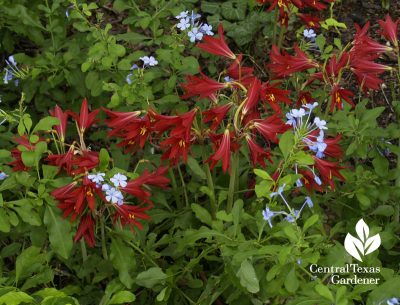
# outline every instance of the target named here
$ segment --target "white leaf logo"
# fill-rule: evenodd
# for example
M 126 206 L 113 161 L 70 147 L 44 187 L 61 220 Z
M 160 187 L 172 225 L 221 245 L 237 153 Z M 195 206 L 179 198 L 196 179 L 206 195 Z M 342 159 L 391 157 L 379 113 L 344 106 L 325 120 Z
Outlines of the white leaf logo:
M 356 259 L 362 262 L 362 257 L 371 253 L 378 249 L 381 243 L 380 235 L 379 234 L 369 237 L 369 227 L 362 218 L 356 223 L 356 230 L 359 240 L 355 237 L 348 233 L 345 239 L 344 245 L 347 252 Z

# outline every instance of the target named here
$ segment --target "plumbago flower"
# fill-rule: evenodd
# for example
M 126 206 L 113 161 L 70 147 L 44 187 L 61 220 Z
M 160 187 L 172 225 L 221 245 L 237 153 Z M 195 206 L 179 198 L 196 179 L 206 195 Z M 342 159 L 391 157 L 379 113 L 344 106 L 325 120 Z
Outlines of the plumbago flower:
M 17 86 L 19 85 L 19 79 L 23 79 L 27 78 L 29 70 L 26 68 L 23 69 L 18 67 L 17 63 L 13 55 L 11 55 L 5 60 L 6 64 L 6 68 L 4 68 L 4 72 L 3 81 L 4 84 L 8 84 L 10 81 L 14 81 L 14 85 Z
M 139 58 L 143 63 L 142 68 L 138 68 L 140 67 L 136 64 L 133 64 L 130 69 L 131 72 L 127 75 L 125 79 L 128 84 L 130 85 L 136 81 L 134 80 L 143 77 L 144 71 L 145 69 L 149 67 L 153 67 L 158 65 L 158 62 L 154 56 L 144 56 Z
M 188 11 L 183 11 L 175 17 L 180 21 L 176 25 L 177 28 L 182 31 L 186 31 L 190 41 L 193 43 L 197 41 L 201 41 L 205 37 L 212 36 L 214 35 L 213 30 L 211 25 L 205 23 L 201 23 L 199 20 L 202 16 L 192 11 L 190 15 Z

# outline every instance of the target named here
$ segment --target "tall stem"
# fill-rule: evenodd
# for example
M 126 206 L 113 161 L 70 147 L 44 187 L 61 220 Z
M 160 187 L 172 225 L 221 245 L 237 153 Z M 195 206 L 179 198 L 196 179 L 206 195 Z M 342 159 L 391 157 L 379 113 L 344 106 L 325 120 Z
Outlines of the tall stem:
M 208 164 L 205 165 L 206 171 L 207 183 L 211 194 L 210 199 L 210 203 L 211 215 L 213 219 L 215 219 L 217 210 L 217 205 L 215 195 L 214 185 L 210 169 Z
M 186 188 L 186 184 L 179 165 L 177 166 L 178 170 L 178 171 L 181 181 L 184 194 L 185 202 L 187 208 L 189 206 L 189 202 Z
M 80 240 L 81 250 L 83 263 L 84 263 L 87 261 L 88 255 L 87 257 L 87 252 L 85 243 L 84 239 L 82 239 Z
M 229 213 L 232 210 L 235 197 L 236 178 L 237 179 L 238 178 L 239 164 L 239 152 L 235 152 L 232 157 L 231 174 L 229 183 L 228 196 L 227 212 Z
M 176 181 L 175 176 L 172 169 L 169 169 L 169 175 L 171 179 L 171 181 L 173 192 L 175 199 L 176 205 L 178 209 L 182 208 L 182 206 Z
M 105 233 L 105 228 L 104 217 L 103 214 L 100 218 L 101 236 L 101 240 L 102 250 L 103 258 L 106 260 L 108 260 L 108 255 L 106 246 Z

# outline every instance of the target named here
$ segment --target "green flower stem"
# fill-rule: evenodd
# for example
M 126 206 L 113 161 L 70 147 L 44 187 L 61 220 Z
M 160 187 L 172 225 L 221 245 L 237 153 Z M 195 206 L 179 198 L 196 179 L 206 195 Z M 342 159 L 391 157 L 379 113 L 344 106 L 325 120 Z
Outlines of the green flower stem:
M 106 244 L 105 235 L 105 227 L 104 218 L 103 214 L 100 218 L 101 237 L 102 253 L 104 259 L 107 260 L 108 260 L 108 256 Z
M 132 242 L 128 242 L 129 245 L 138 252 L 150 262 L 153 266 L 158 267 L 159 267 L 157 263 L 145 252 L 138 246 L 134 243 Z
M 178 171 L 182 185 L 185 201 L 186 207 L 189 207 L 189 201 L 187 193 L 186 182 L 185 184 L 184 178 L 181 171 L 179 164 L 178 167 L 177 165 Z
M 176 181 L 175 176 L 172 169 L 169 169 L 169 174 L 171 181 L 173 192 L 173 196 L 174 194 L 176 204 L 178 209 L 182 208 L 181 200 L 180 199 L 179 190 L 178 190 Z
M 230 180 L 229 182 L 228 197 L 227 212 L 230 213 L 233 207 L 234 199 L 235 199 L 236 179 L 238 179 L 239 165 L 239 152 L 235 152 L 232 157 L 231 172 Z
M 80 241 L 81 249 L 83 263 L 85 263 L 86 262 L 88 257 L 87 254 L 86 246 L 83 237 Z
M 216 219 L 217 206 L 217 202 L 216 202 L 214 185 L 213 180 L 210 169 L 208 164 L 205 165 L 206 172 L 207 184 L 209 189 L 211 193 L 210 200 L 210 209 L 211 215 L 213 219 Z

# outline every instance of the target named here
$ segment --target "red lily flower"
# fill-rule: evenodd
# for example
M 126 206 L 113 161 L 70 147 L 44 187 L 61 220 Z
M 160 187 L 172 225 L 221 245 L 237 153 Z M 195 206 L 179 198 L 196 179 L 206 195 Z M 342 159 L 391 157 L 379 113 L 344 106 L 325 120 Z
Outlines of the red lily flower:
M 178 164 L 178 163 L 181 156 L 185 164 L 187 161 L 189 150 L 191 144 L 191 140 L 186 138 L 176 137 L 170 137 L 159 143 L 160 147 L 164 150 L 166 150 L 162 156 L 161 157 L 162 160 L 170 160 L 170 165 L 173 166 Z
M 94 247 L 95 245 L 95 241 L 94 230 L 95 222 L 93 218 L 90 214 L 88 214 L 82 217 L 76 233 L 74 237 L 74 242 L 78 242 L 83 236 L 85 240 L 89 247 Z
M 300 173 L 303 177 L 302 176 L 301 181 L 309 193 L 312 193 L 313 190 L 320 192 L 324 191 L 322 185 L 317 184 L 314 177 L 315 177 L 314 173 L 308 170 L 299 170 L 299 175 Z
M 236 80 L 241 83 L 246 87 L 247 87 L 251 84 L 254 77 L 253 74 L 254 70 L 255 69 L 251 67 L 247 67 L 242 65 L 242 61 L 243 55 L 239 54 L 236 59 L 227 69 L 227 72 L 228 76 Z
M 283 82 L 277 82 L 271 85 L 268 81 L 267 83 L 262 84 L 261 95 L 262 100 L 267 102 L 276 113 L 280 113 L 281 112 L 281 108 L 279 107 L 278 102 L 282 102 L 289 105 L 291 102 L 290 97 L 289 99 L 290 91 L 288 90 L 284 90 L 277 88 Z
M 382 35 L 396 47 L 398 47 L 398 38 L 397 40 L 398 32 L 398 26 L 400 22 L 399 18 L 395 23 L 392 19 L 388 13 L 385 17 L 385 21 L 383 20 L 377 20 L 380 25 L 382 29 Z
M 99 153 L 94 151 L 90 151 L 86 150 L 81 152 L 81 155 L 75 155 L 75 157 L 72 162 L 72 165 L 76 168 L 70 173 L 73 175 L 77 175 L 85 172 L 95 168 L 99 165 Z
M 151 119 L 148 113 L 142 118 L 131 118 L 129 123 L 125 127 L 120 129 L 116 134 L 125 140 L 117 144 L 120 147 L 127 147 L 127 151 L 136 152 L 140 148 L 142 149 L 150 136 L 152 130 Z
M 311 93 L 307 91 L 300 91 L 299 94 L 296 104 L 296 107 L 299 107 L 303 105 L 310 104 L 315 101 L 312 97 Z
M 293 56 L 288 54 L 284 51 L 282 51 L 282 55 L 277 47 L 278 46 L 273 45 L 272 50 L 270 54 L 271 62 L 268 66 L 274 74 L 275 74 L 279 77 L 283 77 L 288 76 L 296 72 L 300 72 L 311 68 L 315 68 L 319 66 L 316 62 L 309 58 L 307 56 L 297 45 L 293 46 L 297 54 Z
M 108 115 L 109 119 L 105 120 L 106 123 L 108 127 L 114 129 L 109 133 L 109 137 L 110 136 L 114 135 L 119 133 L 118 132 L 124 133 L 128 129 L 130 129 L 126 126 L 133 122 L 136 122 L 136 120 L 140 114 L 140 111 L 128 112 L 118 112 L 109 110 L 105 108 L 101 109 Z
M 259 101 L 260 92 L 261 88 L 261 82 L 258 78 L 254 78 L 253 82 L 249 89 L 247 93 L 246 101 L 244 104 L 242 111 L 242 116 L 246 115 L 248 111 L 257 105 Z
M 120 206 L 115 204 L 116 211 L 114 217 L 114 223 L 120 220 L 121 224 L 124 226 L 128 225 L 133 232 L 135 227 L 142 231 L 143 227 L 142 225 L 138 220 L 140 219 L 149 221 L 151 218 L 146 212 L 153 207 L 151 206 L 136 206 L 124 204 Z
M 90 127 L 95 121 L 95 119 L 97 115 L 100 110 L 98 109 L 91 112 L 89 112 L 87 99 L 85 97 L 82 103 L 80 113 L 79 115 L 73 112 L 69 112 L 70 115 L 74 118 L 77 123 L 80 133 L 84 133 L 86 129 Z
M 309 28 L 317 29 L 321 27 L 320 26 L 321 19 L 318 17 L 311 15 L 299 13 L 298 15 L 302 22 Z
M 216 148 L 218 144 L 216 143 L 220 142 L 218 148 L 212 156 L 206 161 L 207 163 L 211 162 L 210 168 L 213 169 L 220 159 L 221 161 L 222 159 L 222 168 L 224 173 L 229 169 L 230 165 L 231 154 L 231 150 L 233 149 L 231 142 L 231 138 L 233 137 L 233 133 L 230 132 L 227 128 L 222 135 L 218 135 L 212 138 L 215 148 Z M 222 136 L 222 140 L 219 140 L 221 137 Z
M 330 106 L 330 110 L 332 113 L 335 107 L 337 108 L 335 109 L 342 110 L 343 108 L 343 100 L 345 101 L 353 107 L 355 107 L 354 103 L 352 102 L 352 98 L 355 94 L 351 91 L 346 89 L 340 88 L 338 84 L 334 85 L 331 92 L 330 93 L 331 97 L 332 97 Z
M 247 135 L 246 138 L 247 143 L 251 154 L 251 158 L 253 167 L 256 167 L 257 162 L 260 166 L 265 167 L 265 163 L 264 159 L 268 159 L 272 164 L 272 161 L 270 153 L 258 145 L 251 137 L 252 136 Z
M 85 175 L 80 185 L 78 187 L 76 181 L 70 184 L 62 187 L 55 190 L 51 193 L 54 198 L 59 202 L 58 206 L 63 212 L 64 218 L 66 218 L 72 214 L 71 219 L 72 221 L 83 214 L 86 207 L 93 211 L 95 207 L 95 195 L 103 201 L 106 202 L 103 194 L 99 188 L 97 188 L 96 184 L 91 181 Z
M 334 138 L 325 138 L 323 142 L 327 144 L 326 150 L 325 148 L 324 153 L 326 156 L 334 157 L 333 158 L 339 159 L 343 157 L 343 151 L 340 146 L 339 143 L 339 142 L 341 139 L 341 135 L 338 135 Z
M 314 160 L 314 164 L 317 169 L 319 172 L 324 183 L 328 184 L 330 185 L 332 190 L 334 190 L 334 186 L 333 177 L 336 177 L 342 181 L 345 181 L 345 178 L 340 174 L 339 170 L 344 169 L 344 167 L 341 167 L 336 163 L 320 159 L 314 156 L 312 156 Z
M 209 78 L 200 71 L 202 77 L 193 76 L 191 75 L 187 76 L 187 82 L 181 85 L 185 92 L 185 94 L 181 97 L 184 99 L 198 95 L 202 98 L 206 98 L 211 96 L 217 91 L 225 88 L 231 85 L 228 83 L 221 83 Z
M 211 130 L 216 130 L 220 124 L 224 119 L 227 113 L 230 109 L 232 105 L 232 103 L 226 103 L 228 104 L 221 105 L 208 110 L 202 112 L 203 119 L 203 123 L 206 123 L 211 121 L 212 123 L 210 127 Z
M 64 142 L 65 137 L 66 133 L 67 124 L 68 116 L 68 112 L 63 112 L 61 108 L 57 105 L 56 105 L 54 109 L 49 111 L 51 115 L 52 116 L 58 119 L 59 119 L 59 124 L 55 126 L 57 133 L 61 142 Z
M 218 27 L 218 33 L 219 37 L 217 38 L 210 36 L 205 36 L 202 43 L 198 43 L 197 46 L 198 47 L 203 50 L 209 53 L 219 56 L 223 56 L 233 60 L 237 59 L 236 58 L 235 54 L 230 50 L 225 40 L 224 36 L 224 32 L 223 27 L 221 22 Z
M 61 169 L 65 169 L 68 175 L 72 174 L 73 159 L 74 157 L 75 149 L 74 145 L 71 145 L 67 153 L 63 154 L 55 154 L 49 155 L 46 159 L 47 163 L 51 165 L 57 166 L 61 171 Z
M 280 114 L 278 113 L 262 120 L 257 120 L 253 121 L 253 126 L 249 128 L 255 128 L 265 139 L 265 140 L 277 143 L 279 142 L 277 135 L 283 133 L 290 128 L 290 126 L 285 124 L 282 120 Z

